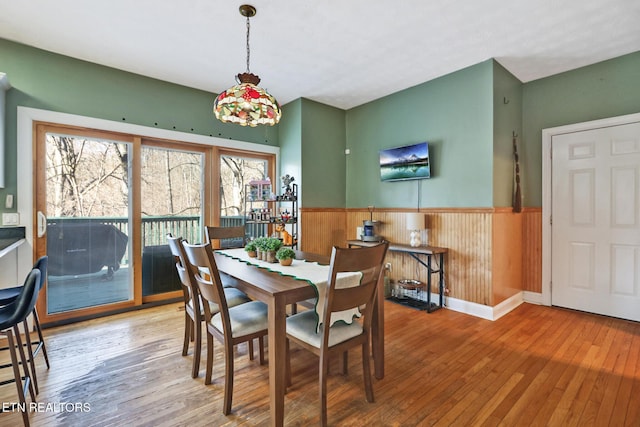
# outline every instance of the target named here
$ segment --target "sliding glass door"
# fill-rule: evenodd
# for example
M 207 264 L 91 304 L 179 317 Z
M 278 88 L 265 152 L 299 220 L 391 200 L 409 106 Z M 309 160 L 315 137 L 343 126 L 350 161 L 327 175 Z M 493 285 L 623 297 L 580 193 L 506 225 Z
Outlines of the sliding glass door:
M 131 192 L 128 158 L 131 154 L 131 143 L 88 136 L 47 132 L 44 136 L 44 175 L 45 181 L 44 192 L 45 208 L 38 211 L 38 235 L 43 238 L 46 232 L 46 252 L 49 257 L 46 296 L 46 313 L 50 315 L 126 302 L 133 300 L 133 279 L 129 254 L 131 246 L 130 196 Z
M 168 232 L 192 242 L 202 242 L 204 224 L 230 226 L 243 223 L 245 213 L 243 204 L 245 184 L 254 179 L 274 178 L 276 156 L 176 141 L 158 140 L 136 135 L 45 123 L 36 123 L 35 178 L 36 235 L 34 239 L 36 257 L 47 254 L 49 258 L 48 280 L 37 303 L 44 323 L 65 322 L 133 308 L 148 303 L 181 299 L 180 283 L 166 239 Z M 263 230 L 248 230 L 251 235 L 265 234 Z
M 273 156 L 244 152 L 236 152 L 228 150 L 221 150 L 219 158 L 220 183 L 219 188 L 219 209 L 221 226 L 232 226 L 243 225 L 247 213 L 245 203 L 245 192 L 248 184 L 253 181 L 271 180 L 275 174 L 275 162 Z M 252 224 L 246 230 L 248 239 L 267 235 L 271 233 L 267 224 Z
M 203 234 L 203 220 L 204 170 L 205 156 L 203 152 L 196 152 L 158 146 L 151 146 L 144 144 L 141 151 L 141 170 L 142 240 L 142 297 L 148 299 L 155 299 L 160 294 L 181 290 L 179 279 L 176 272 L 175 263 L 166 239 L 167 233 L 183 238 L 191 242 L 201 242 Z

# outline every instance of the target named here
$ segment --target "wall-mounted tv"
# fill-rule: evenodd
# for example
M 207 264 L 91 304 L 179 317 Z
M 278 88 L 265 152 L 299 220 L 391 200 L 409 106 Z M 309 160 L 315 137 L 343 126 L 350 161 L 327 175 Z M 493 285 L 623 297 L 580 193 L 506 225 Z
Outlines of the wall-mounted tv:
M 382 181 L 392 181 L 430 178 L 430 165 L 428 143 L 425 142 L 416 144 L 381 150 L 379 151 L 380 163 L 380 172 Z

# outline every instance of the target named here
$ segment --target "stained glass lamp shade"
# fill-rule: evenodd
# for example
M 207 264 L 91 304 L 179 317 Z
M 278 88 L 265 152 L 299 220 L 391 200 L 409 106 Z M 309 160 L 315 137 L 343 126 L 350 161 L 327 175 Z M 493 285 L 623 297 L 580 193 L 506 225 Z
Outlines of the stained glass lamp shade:
M 258 76 L 250 73 L 241 73 L 237 77 L 240 83 L 220 93 L 214 102 L 214 111 L 215 117 L 223 122 L 228 122 L 246 126 L 254 127 L 258 125 L 273 125 L 278 123 L 281 117 L 281 112 L 280 107 L 274 97 L 257 85 L 260 80 Z
M 249 42 L 250 28 L 250 18 L 256 15 L 256 8 L 250 5 L 241 5 L 239 9 L 241 15 L 246 17 L 247 72 L 235 76 L 238 84 L 220 93 L 215 100 L 213 109 L 215 117 L 222 122 L 234 123 L 242 126 L 273 125 L 277 124 L 281 117 L 281 111 L 276 99 L 265 90 L 257 86 L 261 78 L 249 72 L 250 54 Z

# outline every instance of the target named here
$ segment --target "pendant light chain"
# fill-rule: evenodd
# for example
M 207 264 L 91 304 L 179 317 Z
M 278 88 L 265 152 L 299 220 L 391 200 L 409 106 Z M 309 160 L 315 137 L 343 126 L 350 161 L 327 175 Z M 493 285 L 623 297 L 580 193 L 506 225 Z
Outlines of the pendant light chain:
M 225 123 L 234 123 L 243 126 L 274 125 L 278 123 L 282 114 L 276 99 L 264 89 L 258 86 L 260 77 L 250 72 L 250 18 L 256 14 L 256 8 L 250 5 L 244 4 L 239 7 L 240 14 L 246 18 L 246 72 L 237 74 L 235 78 L 237 84 L 218 94 L 214 102 L 213 111 L 217 119 Z
M 246 51 L 247 55 L 246 66 L 246 72 L 250 74 L 250 47 L 249 43 L 250 37 L 250 20 L 249 16 L 247 16 L 246 21 L 246 25 L 247 29 L 246 34 Z

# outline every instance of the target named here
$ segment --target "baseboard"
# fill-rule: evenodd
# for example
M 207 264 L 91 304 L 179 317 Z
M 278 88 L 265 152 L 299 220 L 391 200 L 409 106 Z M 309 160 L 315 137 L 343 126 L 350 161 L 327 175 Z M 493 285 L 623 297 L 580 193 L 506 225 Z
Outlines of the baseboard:
M 539 305 L 544 305 L 543 302 L 542 293 L 537 293 L 528 291 L 524 291 L 523 293 L 524 301 L 528 303 Z
M 489 306 L 450 297 L 445 297 L 444 304 L 446 308 L 459 312 L 481 318 L 494 321 L 508 313 L 520 305 L 524 302 L 531 302 L 535 304 L 541 304 L 534 301 L 536 297 L 541 301 L 541 294 L 526 292 L 519 292 L 506 300 L 495 306 Z M 409 295 L 414 299 L 419 300 L 426 301 L 426 292 L 420 292 L 422 293 Z M 431 293 L 431 302 L 439 303 L 439 293 Z M 531 297 L 532 301 L 527 300 Z
M 489 320 L 494 321 L 508 313 L 520 305 L 524 302 L 523 293 L 519 292 L 513 296 L 493 307 L 471 302 L 449 297 L 446 300 L 446 307 L 452 310 Z

